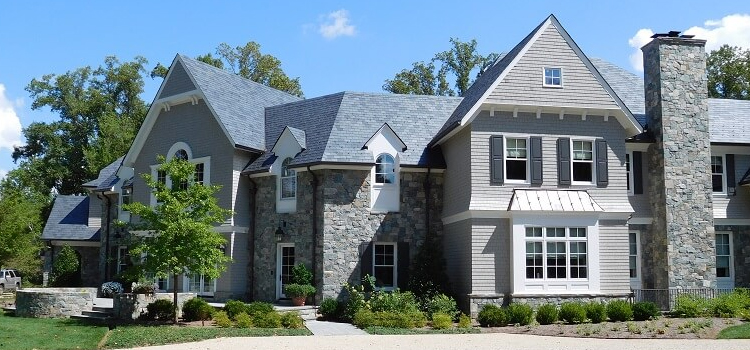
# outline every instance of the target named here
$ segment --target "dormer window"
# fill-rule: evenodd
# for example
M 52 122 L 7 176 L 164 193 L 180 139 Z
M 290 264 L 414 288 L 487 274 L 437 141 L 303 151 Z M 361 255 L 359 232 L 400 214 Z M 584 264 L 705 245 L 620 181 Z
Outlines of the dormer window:
M 189 157 L 187 151 L 183 149 L 179 149 L 174 153 L 173 157 L 182 160 L 188 160 Z
M 379 184 L 391 184 L 395 183 L 395 163 L 394 159 L 391 155 L 387 154 L 382 154 L 377 157 L 376 161 L 375 176 L 375 182 Z
M 296 190 L 297 184 L 296 171 L 289 168 L 292 158 L 287 158 L 282 162 L 281 173 L 281 199 L 294 199 L 296 196 Z
M 546 67 L 542 70 L 544 70 L 544 77 L 543 86 L 548 87 L 562 87 L 562 68 L 552 68 Z

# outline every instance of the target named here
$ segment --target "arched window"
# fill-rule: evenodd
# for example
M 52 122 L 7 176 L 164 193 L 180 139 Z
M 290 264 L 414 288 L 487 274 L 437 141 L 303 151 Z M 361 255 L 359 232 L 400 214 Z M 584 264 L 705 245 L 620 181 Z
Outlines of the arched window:
M 395 164 L 393 156 L 386 154 L 382 154 L 377 157 L 376 161 L 375 170 L 375 182 L 381 184 L 390 184 L 395 183 L 395 169 L 394 164 Z
M 187 151 L 183 149 L 179 149 L 174 153 L 173 157 L 182 160 L 188 160 L 189 157 Z
M 296 171 L 288 167 L 293 158 L 287 158 L 282 162 L 281 171 L 281 199 L 290 199 L 296 197 Z

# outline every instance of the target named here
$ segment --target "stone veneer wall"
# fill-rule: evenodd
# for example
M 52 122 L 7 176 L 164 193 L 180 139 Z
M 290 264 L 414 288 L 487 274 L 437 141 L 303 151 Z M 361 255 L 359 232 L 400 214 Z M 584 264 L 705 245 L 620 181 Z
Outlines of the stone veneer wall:
M 735 287 L 740 288 L 750 288 L 750 269 L 746 268 L 750 265 L 750 226 L 738 226 L 718 225 L 714 228 L 718 231 L 732 231 L 733 257 L 734 257 Z
M 16 306 L 16 315 L 22 317 L 46 318 L 69 317 L 75 315 L 81 315 L 83 311 L 89 311 L 93 309 L 94 298 L 96 297 L 97 288 L 25 288 L 17 291 L 15 300 Z
M 698 288 L 715 286 L 715 262 L 712 194 L 710 168 L 710 146 L 707 92 L 705 41 L 701 40 L 672 37 L 666 38 L 662 37 L 653 40 L 642 48 L 644 60 L 646 111 L 649 128 L 657 141 L 648 150 L 649 176 L 652 190 L 651 207 L 654 219 L 649 233 L 654 272 L 654 288 Z

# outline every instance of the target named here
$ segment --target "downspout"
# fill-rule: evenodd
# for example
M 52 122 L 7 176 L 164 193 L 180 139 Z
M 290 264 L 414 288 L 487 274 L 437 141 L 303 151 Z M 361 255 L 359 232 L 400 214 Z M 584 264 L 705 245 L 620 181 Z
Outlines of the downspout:
M 431 187 L 430 180 L 431 168 L 428 164 L 425 180 L 423 184 L 425 193 L 425 205 L 426 209 L 425 211 L 426 225 L 425 230 L 426 228 L 426 236 L 425 243 L 429 242 L 429 239 L 431 239 L 430 229 L 431 223 L 431 214 L 430 216 L 431 208 L 431 204 L 430 197 Z
M 249 241 L 248 248 L 250 269 L 248 279 L 249 290 L 248 297 L 250 301 L 254 300 L 254 264 L 255 242 L 255 233 L 256 219 L 255 215 L 256 211 L 257 191 L 257 184 L 249 175 L 248 178 L 251 184 L 250 193 L 251 201 L 249 210 L 250 214 L 250 224 L 248 230 L 248 239 Z
M 319 180 L 315 173 L 312 171 L 310 166 L 308 164 L 307 169 L 311 175 L 313 180 L 312 203 L 312 253 L 311 266 L 313 278 L 313 284 L 315 287 L 316 283 L 317 265 L 316 263 L 317 259 L 316 252 L 318 237 L 318 230 L 317 203 L 317 195 L 319 184 Z M 313 304 L 316 304 L 314 297 L 313 299 Z
M 110 281 L 110 263 L 109 259 L 110 251 L 110 226 L 109 224 L 111 212 L 111 199 L 105 195 L 101 191 L 97 196 L 100 200 L 105 199 L 107 204 L 106 207 L 106 218 L 105 222 L 106 228 L 105 251 L 105 282 Z

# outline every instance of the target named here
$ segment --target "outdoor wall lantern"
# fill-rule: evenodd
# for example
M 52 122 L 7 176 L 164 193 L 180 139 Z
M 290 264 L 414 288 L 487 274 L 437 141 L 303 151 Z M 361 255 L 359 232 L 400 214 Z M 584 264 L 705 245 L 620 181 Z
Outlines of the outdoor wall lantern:
M 736 196 L 736 187 L 732 186 L 731 186 L 727 188 L 727 191 L 728 195 L 732 196 Z
M 277 242 L 281 242 L 283 238 L 284 234 L 284 232 L 282 229 L 282 222 L 284 227 L 286 226 L 286 222 L 284 221 L 281 222 L 275 232 L 275 237 Z

